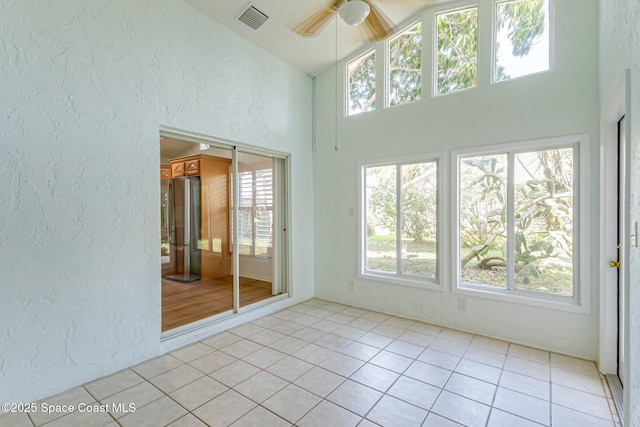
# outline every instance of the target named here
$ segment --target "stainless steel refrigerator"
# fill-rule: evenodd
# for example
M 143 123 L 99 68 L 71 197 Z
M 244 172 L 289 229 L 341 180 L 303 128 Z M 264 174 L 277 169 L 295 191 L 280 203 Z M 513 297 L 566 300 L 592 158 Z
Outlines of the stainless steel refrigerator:
M 169 265 L 168 274 L 162 277 L 172 280 L 183 282 L 192 282 L 200 279 L 201 271 L 201 254 L 198 245 L 200 230 L 201 216 L 200 177 L 177 177 L 166 180 L 162 184 L 163 193 L 161 197 L 165 200 L 168 212 L 167 218 L 169 249 Z M 163 272 L 168 270 L 163 264 Z

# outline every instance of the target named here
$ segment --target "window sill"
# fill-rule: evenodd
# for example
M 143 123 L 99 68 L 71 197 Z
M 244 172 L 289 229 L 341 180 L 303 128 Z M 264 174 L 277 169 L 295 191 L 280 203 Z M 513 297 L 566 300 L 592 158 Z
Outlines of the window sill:
M 479 285 L 465 284 L 463 283 L 453 287 L 452 292 L 455 294 L 465 295 L 487 299 L 500 302 L 505 302 L 524 305 L 533 307 L 550 309 L 582 314 L 590 314 L 590 307 L 583 305 L 579 299 L 554 295 L 536 294 L 532 292 L 512 290 L 506 290 L 496 289 Z
M 424 289 L 440 291 L 443 290 L 441 285 L 433 279 L 422 279 L 409 276 L 403 276 L 379 274 L 368 272 L 361 272 L 358 277 L 365 280 L 369 280 L 394 285 L 400 285 Z
M 267 262 L 271 261 L 272 257 L 268 256 L 264 256 L 260 255 L 256 256 L 240 254 L 240 258 L 249 259 L 253 259 L 258 261 Z
M 365 111 L 353 112 L 346 112 L 345 117 L 346 118 L 361 116 L 367 114 L 367 113 L 371 113 L 376 111 L 376 107 Z
M 508 82 L 515 81 L 532 77 L 534 77 L 546 74 L 552 71 L 552 70 L 551 66 L 547 69 L 538 71 L 523 75 L 502 80 L 497 80 L 494 76 L 491 82 L 491 85 L 497 85 Z

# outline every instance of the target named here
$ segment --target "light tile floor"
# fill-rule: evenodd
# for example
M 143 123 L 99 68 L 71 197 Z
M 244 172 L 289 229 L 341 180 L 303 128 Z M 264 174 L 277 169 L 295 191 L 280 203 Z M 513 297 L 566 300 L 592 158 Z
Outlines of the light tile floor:
M 270 426 L 460 426 L 518 427 L 523 426 L 620 426 L 610 392 L 594 363 L 428 324 L 334 303 L 313 299 L 84 385 L 37 403 L 56 405 L 88 405 L 93 408 L 108 408 L 109 412 L 8 413 L 0 416 L 0 427 L 39 426 Z M 129 411 L 129 404 L 135 405 L 135 411 Z

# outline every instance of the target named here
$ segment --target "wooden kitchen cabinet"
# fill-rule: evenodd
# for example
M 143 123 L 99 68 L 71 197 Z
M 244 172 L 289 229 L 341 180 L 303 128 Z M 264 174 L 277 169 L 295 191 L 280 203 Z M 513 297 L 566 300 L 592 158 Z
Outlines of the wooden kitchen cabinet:
M 197 176 L 201 175 L 200 170 L 200 159 L 196 159 L 194 160 L 190 160 L 185 162 L 185 172 L 186 176 Z
M 196 156 L 192 156 L 174 159 L 170 159 L 171 167 L 171 177 L 192 176 L 201 176 L 201 166 L 202 157 L 205 157 L 205 161 L 210 161 L 206 157 L 211 157 L 213 156 L 198 155 Z
M 172 172 L 171 165 L 161 165 L 160 170 L 160 178 L 161 180 L 171 178 L 172 176 Z
M 185 162 L 181 161 L 174 162 L 173 160 L 170 160 L 171 164 L 171 177 L 178 177 L 185 176 Z

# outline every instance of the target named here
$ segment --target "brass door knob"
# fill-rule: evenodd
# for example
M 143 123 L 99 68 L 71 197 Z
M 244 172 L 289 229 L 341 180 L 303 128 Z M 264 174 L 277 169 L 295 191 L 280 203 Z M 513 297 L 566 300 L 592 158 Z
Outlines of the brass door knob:
M 613 268 L 620 268 L 621 266 L 621 265 L 620 261 L 612 261 L 614 260 L 610 261 L 609 266 Z

